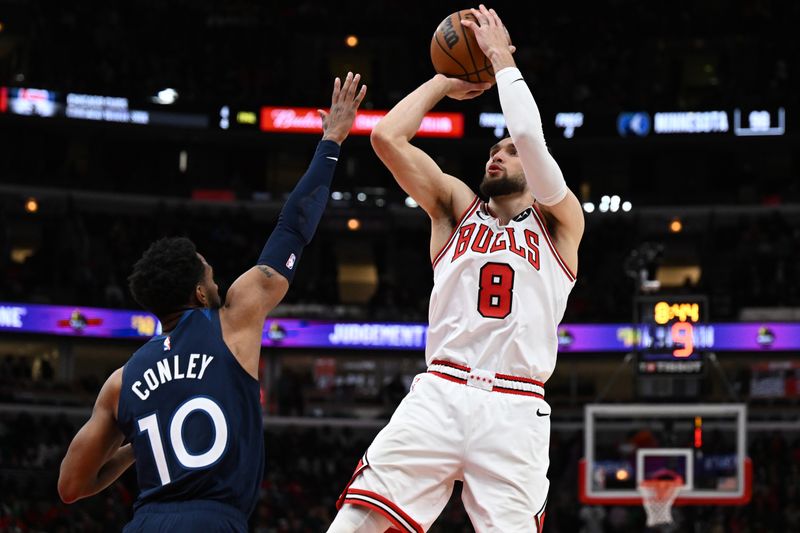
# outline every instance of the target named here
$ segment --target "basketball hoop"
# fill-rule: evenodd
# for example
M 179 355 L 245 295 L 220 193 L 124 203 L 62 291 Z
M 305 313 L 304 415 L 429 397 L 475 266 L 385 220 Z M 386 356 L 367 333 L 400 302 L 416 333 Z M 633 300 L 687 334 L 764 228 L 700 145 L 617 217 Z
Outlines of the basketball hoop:
M 652 479 L 642 480 L 638 487 L 647 515 L 647 526 L 651 527 L 663 524 L 672 524 L 671 508 L 678 494 L 684 483 L 682 477 L 678 475 L 674 475 L 674 477 L 667 479 Z

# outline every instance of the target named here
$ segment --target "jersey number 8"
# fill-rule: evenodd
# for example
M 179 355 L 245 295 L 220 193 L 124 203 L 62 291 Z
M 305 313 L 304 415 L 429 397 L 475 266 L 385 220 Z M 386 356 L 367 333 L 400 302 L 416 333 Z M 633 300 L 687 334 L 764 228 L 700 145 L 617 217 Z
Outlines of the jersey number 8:
M 182 404 L 173 414 L 169 429 L 169 442 L 176 458 L 186 469 L 195 469 L 207 467 L 219 460 L 226 450 L 228 441 L 228 425 L 222 409 L 215 401 L 207 397 L 195 397 Z M 209 417 L 214 427 L 214 439 L 209 449 L 199 454 L 193 454 L 187 450 L 183 437 L 183 427 L 186 419 L 193 411 L 201 411 Z M 163 442 L 159 427 L 157 413 L 153 413 L 137 420 L 140 434 L 146 431 L 152 450 L 157 469 L 162 485 L 169 484 L 171 480 Z
M 511 313 L 514 281 L 514 271 L 511 266 L 505 263 L 490 263 L 485 264 L 480 270 L 478 298 L 478 310 L 483 317 L 501 319 L 506 317 Z

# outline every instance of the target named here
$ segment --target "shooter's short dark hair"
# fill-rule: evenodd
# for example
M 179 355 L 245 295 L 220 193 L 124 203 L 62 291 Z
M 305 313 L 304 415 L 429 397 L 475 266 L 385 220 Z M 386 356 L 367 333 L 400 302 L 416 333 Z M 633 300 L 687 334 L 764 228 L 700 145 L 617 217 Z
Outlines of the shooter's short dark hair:
M 134 299 L 143 307 L 157 316 L 182 309 L 190 300 L 192 292 L 203 277 L 205 267 L 197 254 L 196 247 L 192 241 L 183 237 L 163 238 L 151 244 L 134 266 L 133 272 L 128 278 L 129 288 Z

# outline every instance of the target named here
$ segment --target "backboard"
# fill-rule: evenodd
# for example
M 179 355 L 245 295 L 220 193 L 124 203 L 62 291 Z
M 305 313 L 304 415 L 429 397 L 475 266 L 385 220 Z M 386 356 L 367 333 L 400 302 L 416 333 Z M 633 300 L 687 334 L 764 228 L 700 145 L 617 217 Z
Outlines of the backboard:
M 584 416 L 585 430 L 585 457 L 579 466 L 579 493 L 582 503 L 596 505 L 641 505 L 642 499 L 637 487 L 643 480 L 656 478 L 665 471 L 679 475 L 684 481 L 674 505 L 740 505 L 749 501 L 752 472 L 752 467 L 746 455 L 746 406 L 742 404 L 594 404 L 585 406 Z

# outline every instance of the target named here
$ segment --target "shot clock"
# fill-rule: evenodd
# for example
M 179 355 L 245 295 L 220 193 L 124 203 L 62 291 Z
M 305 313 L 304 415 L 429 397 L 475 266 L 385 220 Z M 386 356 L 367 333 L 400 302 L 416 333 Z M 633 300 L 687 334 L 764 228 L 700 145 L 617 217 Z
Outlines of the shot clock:
M 674 295 L 676 296 L 638 297 L 635 301 L 635 319 L 639 333 L 638 366 L 639 372 L 645 374 L 696 374 L 703 371 L 703 355 L 714 343 L 714 328 L 708 323 L 707 316 L 708 303 L 706 296 L 692 295 Z

